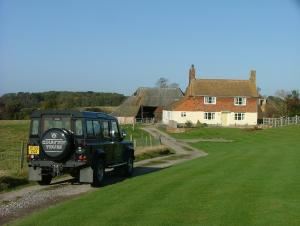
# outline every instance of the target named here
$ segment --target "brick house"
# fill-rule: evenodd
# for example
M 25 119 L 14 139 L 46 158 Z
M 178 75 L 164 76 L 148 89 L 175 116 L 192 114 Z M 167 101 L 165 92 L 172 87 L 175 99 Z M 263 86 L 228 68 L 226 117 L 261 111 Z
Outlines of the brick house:
M 167 108 L 163 110 L 163 123 L 168 124 L 170 120 L 176 121 L 178 123 L 185 123 L 190 120 L 194 124 L 198 122 L 214 125 L 229 126 L 236 126 L 257 125 L 258 106 L 258 100 L 259 96 L 257 91 L 256 82 L 256 72 L 251 70 L 249 80 L 201 79 L 196 79 L 194 66 L 192 66 L 189 72 L 189 84 L 186 90 L 184 97 Z

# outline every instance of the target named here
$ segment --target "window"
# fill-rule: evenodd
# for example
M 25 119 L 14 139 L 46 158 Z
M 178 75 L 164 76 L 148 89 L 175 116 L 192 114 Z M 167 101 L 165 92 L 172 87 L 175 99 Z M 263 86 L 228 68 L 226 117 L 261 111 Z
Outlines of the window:
M 216 104 L 216 97 L 213 97 L 207 96 L 205 97 L 204 98 L 204 103 L 207 104 Z
M 99 121 L 93 121 L 93 125 L 94 135 L 96 136 L 100 136 L 101 132 L 100 125 Z
M 181 112 L 181 117 L 186 117 L 186 112 Z
M 82 121 L 80 120 L 76 120 L 75 123 L 75 135 L 80 136 L 84 135 L 83 134 L 82 125 Z
M 102 125 L 103 135 L 104 138 L 110 138 L 109 129 L 109 122 L 107 121 L 102 121 Z
M 116 121 L 112 121 L 111 125 L 112 127 L 111 133 L 113 137 L 121 137 L 119 135 L 119 131 L 118 126 Z
M 38 135 L 39 127 L 39 120 L 38 119 L 34 119 L 32 120 L 31 131 L 31 135 Z
M 211 112 L 206 112 L 204 115 L 204 119 L 209 120 L 211 120 L 215 119 L 215 113 Z
M 92 121 L 86 121 L 87 135 L 88 136 L 94 136 L 93 125 Z
M 47 117 L 43 118 L 43 132 L 44 132 L 52 128 L 63 128 L 69 130 L 71 129 L 71 121 L 70 117 Z
M 245 116 L 245 113 L 235 113 L 235 120 L 238 121 L 244 120 Z
M 235 97 L 234 100 L 234 104 L 239 106 L 243 106 L 246 105 L 246 98 L 244 97 Z

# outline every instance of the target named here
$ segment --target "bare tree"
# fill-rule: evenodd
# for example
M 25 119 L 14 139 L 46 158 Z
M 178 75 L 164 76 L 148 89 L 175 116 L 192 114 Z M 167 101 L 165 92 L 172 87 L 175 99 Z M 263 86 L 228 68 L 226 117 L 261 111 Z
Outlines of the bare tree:
M 167 88 L 168 86 L 168 79 L 167 79 L 163 77 L 162 77 L 158 79 L 156 83 L 156 87 L 161 88 Z

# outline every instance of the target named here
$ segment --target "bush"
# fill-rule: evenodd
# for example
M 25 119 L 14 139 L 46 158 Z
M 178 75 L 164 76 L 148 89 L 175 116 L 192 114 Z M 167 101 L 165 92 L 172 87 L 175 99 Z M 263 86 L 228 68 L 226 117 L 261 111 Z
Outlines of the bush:
M 187 122 L 186 120 L 185 127 L 188 128 L 192 128 L 193 127 L 193 123 L 189 120 Z
M 206 123 L 202 123 L 198 120 L 196 124 L 196 127 L 199 128 L 207 127 L 208 125 Z

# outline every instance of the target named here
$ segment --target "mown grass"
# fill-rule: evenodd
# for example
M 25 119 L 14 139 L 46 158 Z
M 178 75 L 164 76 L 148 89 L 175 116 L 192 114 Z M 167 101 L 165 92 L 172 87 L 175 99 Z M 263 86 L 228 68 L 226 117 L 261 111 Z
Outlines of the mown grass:
M 170 168 L 123 181 L 119 183 L 101 188 L 97 191 L 69 201 L 51 207 L 17 222 L 16 225 L 300 225 L 300 175 L 299 171 L 300 153 L 300 127 L 285 127 L 256 131 L 233 129 L 214 129 L 210 128 L 192 131 L 188 133 L 176 135 L 177 138 L 220 137 L 235 141 L 230 143 L 222 143 L 202 142 L 193 145 L 204 150 L 210 154 L 203 158 L 196 159 Z

